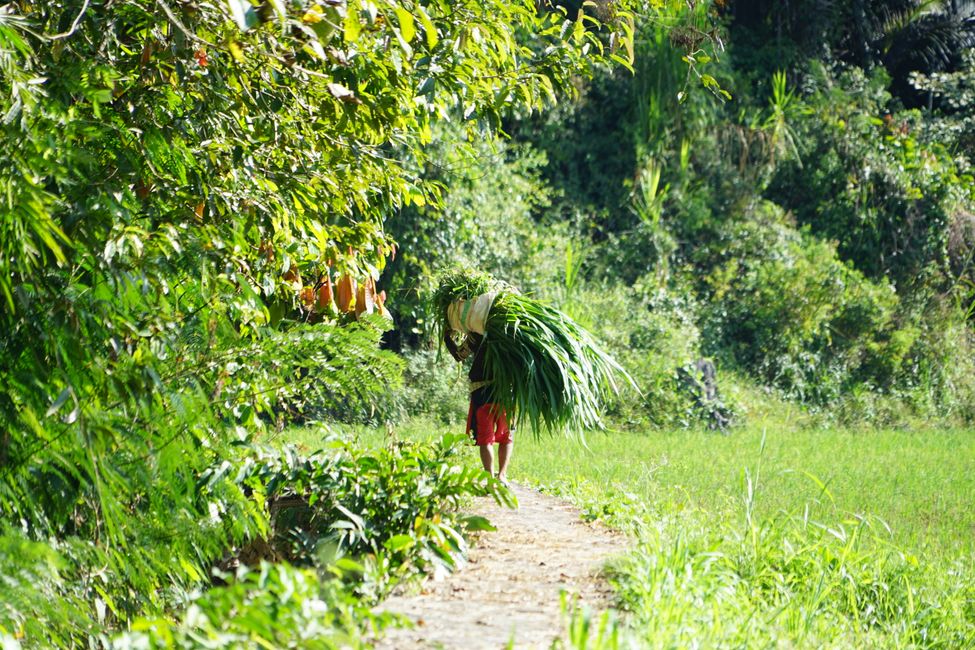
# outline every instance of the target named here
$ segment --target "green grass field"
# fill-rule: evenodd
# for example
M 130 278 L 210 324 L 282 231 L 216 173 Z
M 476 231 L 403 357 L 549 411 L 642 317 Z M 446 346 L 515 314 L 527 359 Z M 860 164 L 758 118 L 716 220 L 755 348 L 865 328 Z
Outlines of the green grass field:
M 856 432 L 833 430 L 800 432 L 751 428 L 726 436 L 703 432 L 678 432 L 638 434 L 589 434 L 587 448 L 571 441 L 521 439 L 512 475 L 543 483 L 588 481 L 600 486 L 617 486 L 642 498 L 663 498 L 707 511 L 724 509 L 728 503 L 745 497 L 745 471 L 758 482 L 756 506 L 762 516 L 808 504 L 814 517 L 841 519 L 851 515 L 874 515 L 889 524 L 893 541 L 914 549 L 952 556 L 973 551 L 975 538 L 975 431 L 916 432 L 894 431 Z
M 756 427 L 735 430 L 730 436 L 698 431 L 635 433 L 590 433 L 584 443 L 572 438 L 519 436 L 510 472 L 513 479 L 572 493 L 572 486 L 586 485 L 589 496 L 625 491 L 642 499 L 666 501 L 704 510 L 723 510 L 745 499 L 747 473 L 758 485 L 755 510 L 762 515 L 809 505 L 811 516 L 836 520 L 866 514 L 888 524 L 893 543 L 935 557 L 950 558 L 975 554 L 975 431 L 895 431 L 797 430 Z M 395 429 L 396 436 L 431 440 L 455 428 L 415 421 Z M 386 433 L 364 428 L 348 429 L 366 444 L 378 444 Z M 297 430 L 288 437 L 310 448 L 317 443 Z M 477 463 L 473 447 L 469 462 Z
M 633 547 L 612 572 L 626 623 L 621 638 L 639 647 L 975 647 L 975 509 L 975 431 L 888 431 L 800 430 L 780 422 L 773 426 L 740 428 L 727 435 L 706 432 L 590 433 L 585 444 L 566 438 L 519 436 L 509 474 L 514 480 L 531 483 L 575 500 L 589 516 L 630 531 Z M 441 435 L 446 428 L 416 422 L 395 429 L 395 436 L 422 439 Z M 387 432 L 350 429 L 365 445 L 380 444 Z M 289 437 L 312 447 L 316 443 L 292 432 Z M 478 463 L 472 447 L 469 463 Z

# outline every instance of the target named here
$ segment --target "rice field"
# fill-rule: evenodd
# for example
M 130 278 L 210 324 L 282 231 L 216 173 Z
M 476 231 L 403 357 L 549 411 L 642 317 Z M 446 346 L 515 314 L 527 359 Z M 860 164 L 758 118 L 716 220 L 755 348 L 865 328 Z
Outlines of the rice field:
M 563 438 L 521 436 L 508 474 L 515 480 L 531 483 L 576 501 L 589 516 L 629 531 L 633 545 L 610 570 L 619 601 L 621 625 L 606 647 L 791 647 L 890 647 L 975 648 L 975 431 L 897 431 L 801 430 L 778 424 L 739 429 L 728 435 L 697 431 L 590 434 L 585 443 Z M 422 438 L 442 433 L 443 427 L 414 423 L 397 429 L 395 436 Z M 360 429 L 363 444 L 377 444 L 385 433 Z
M 631 530 L 637 542 L 627 556 L 614 567 L 614 580 L 627 623 L 623 637 L 636 647 L 904 647 L 975 648 L 975 509 L 975 431 L 863 431 L 750 428 L 726 436 L 704 432 L 590 435 L 586 443 L 523 440 L 512 473 L 578 500 L 590 515 Z
M 862 516 L 873 517 L 893 543 L 940 558 L 975 554 L 975 431 L 789 431 L 753 428 L 727 435 L 688 431 L 641 434 L 589 434 L 587 448 L 575 441 L 520 439 L 512 475 L 542 484 L 565 486 L 587 482 L 605 491 L 622 490 L 644 500 L 655 500 L 704 511 L 720 511 L 743 504 L 751 478 L 756 512 L 760 517 L 807 506 L 812 519 L 831 520 Z

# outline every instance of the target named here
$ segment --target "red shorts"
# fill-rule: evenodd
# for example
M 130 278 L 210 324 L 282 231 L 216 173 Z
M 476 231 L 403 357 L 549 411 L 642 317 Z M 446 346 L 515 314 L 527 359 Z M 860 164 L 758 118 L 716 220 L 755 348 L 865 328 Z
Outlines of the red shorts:
M 467 431 L 474 439 L 476 445 L 480 446 L 494 444 L 508 444 L 512 442 L 512 433 L 508 424 L 505 411 L 496 407 L 493 403 L 482 404 L 478 407 L 472 402 L 469 411 L 467 423 Z

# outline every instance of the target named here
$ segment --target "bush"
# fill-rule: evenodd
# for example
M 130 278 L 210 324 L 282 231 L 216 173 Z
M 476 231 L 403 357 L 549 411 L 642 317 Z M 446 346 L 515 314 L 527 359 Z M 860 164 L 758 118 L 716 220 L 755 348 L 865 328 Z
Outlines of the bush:
M 901 396 L 906 399 L 918 415 L 923 417 L 962 421 L 968 423 L 975 421 L 975 333 L 962 312 L 954 305 L 948 305 L 932 300 L 927 302 L 921 315 L 915 317 L 917 334 L 905 356 L 897 387 Z
M 948 268 L 948 239 L 956 211 L 972 211 L 975 188 L 968 159 L 954 156 L 939 140 L 924 140 L 924 133 L 915 129 L 918 113 L 892 113 L 890 95 L 884 90 L 888 81 L 881 73 L 868 76 L 855 68 L 832 79 L 823 67 L 812 77 L 807 110 L 794 126 L 801 135 L 801 159 L 782 166 L 766 196 L 794 213 L 800 224 L 808 225 L 815 235 L 837 241 L 837 249 L 842 258 L 873 279 L 887 278 L 907 290 L 931 265 L 940 271 Z
M 704 280 L 711 298 L 706 321 L 710 350 L 724 352 L 746 369 L 759 374 L 766 381 L 803 400 L 821 404 L 836 398 L 844 388 L 857 381 L 884 386 L 903 360 L 905 332 L 896 332 L 892 322 L 899 301 L 892 286 L 872 282 L 838 258 L 834 246 L 793 229 L 777 206 L 765 204 L 744 222 L 727 224 L 720 239 L 699 254 L 699 261 L 712 269 Z
M 391 622 L 390 615 L 376 615 L 345 592 L 334 580 L 323 583 L 315 571 L 263 562 L 255 571 L 245 567 L 225 577 L 229 584 L 194 594 L 186 608 L 173 619 L 141 619 L 134 622 L 130 631 L 112 640 L 110 647 L 116 650 L 179 648 L 241 648 L 245 647 L 331 649 L 354 647 L 361 645 L 359 624 L 381 627 Z
M 425 572 L 451 571 L 467 550 L 464 534 L 490 526 L 483 518 L 462 515 L 458 507 L 468 496 L 490 496 L 510 506 L 514 498 L 497 480 L 456 462 L 464 436 L 446 436 L 434 445 L 392 441 L 385 449 L 365 451 L 322 435 L 328 450 L 300 456 L 294 449 L 272 450 L 254 446 L 245 438 L 238 441 L 235 457 L 222 458 L 199 473 L 188 467 L 184 481 L 196 490 L 199 512 L 173 512 L 165 519 L 132 524 L 132 548 L 114 548 L 75 536 L 34 540 L 11 528 L 0 533 L 0 640 L 22 638 L 30 646 L 48 643 L 60 647 L 103 646 L 122 628 L 137 631 L 117 643 L 169 647 L 177 639 L 208 638 L 219 647 L 233 647 L 248 630 L 274 644 L 300 631 L 292 626 L 306 621 L 309 643 L 333 643 L 374 620 L 365 610 L 400 580 Z M 316 568 L 318 573 L 264 563 L 269 560 Z M 178 621 L 171 618 L 172 611 L 186 609 Z M 323 587 L 316 576 L 331 577 Z M 247 565 L 260 568 L 258 573 L 246 572 Z
M 682 389 L 681 372 L 700 358 L 700 334 L 695 323 L 698 307 L 687 288 L 665 286 L 656 276 L 647 276 L 628 288 L 620 283 L 584 284 L 571 297 L 567 308 L 569 313 L 606 345 L 607 349 L 633 377 L 643 395 L 623 385 L 620 396 L 608 404 L 609 415 L 626 426 L 640 426 L 650 423 L 657 426 L 686 426 L 714 419 L 714 409 L 728 415 L 722 403 L 702 404 L 695 392 Z
M 444 424 L 463 422 L 467 414 L 469 393 L 466 367 L 455 362 L 447 353 L 437 349 L 406 350 L 403 354 L 406 366 L 402 388 L 390 393 L 384 417 L 390 421 L 419 416 L 429 416 L 437 422 Z
M 247 561 L 251 550 L 300 565 L 316 565 L 325 570 L 334 565 L 350 574 L 353 591 L 371 602 L 383 596 L 400 578 L 420 572 L 450 572 L 467 549 L 462 533 L 483 528 L 487 524 L 482 518 L 462 516 L 458 508 L 468 496 L 492 496 L 501 503 L 514 504 L 510 494 L 500 483 L 479 470 L 456 464 L 465 435 L 447 435 L 433 445 L 394 440 L 382 450 L 366 451 L 349 444 L 332 440 L 331 450 L 300 457 L 291 447 L 279 451 L 255 450 L 237 467 L 234 481 L 266 496 L 272 528 L 266 545 L 262 539 L 255 547 L 236 551 L 238 561 Z M 221 465 L 199 479 L 206 484 L 222 476 L 227 471 Z

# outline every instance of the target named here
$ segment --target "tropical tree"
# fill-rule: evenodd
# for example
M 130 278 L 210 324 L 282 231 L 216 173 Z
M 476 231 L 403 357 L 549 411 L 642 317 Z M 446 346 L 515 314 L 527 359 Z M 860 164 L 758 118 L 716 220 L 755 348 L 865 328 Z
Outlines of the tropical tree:
M 975 5 L 965 0 L 857 0 L 851 2 L 837 2 L 833 0 L 801 0 L 786 3 L 761 0 L 757 2 L 732 2 L 727 9 L 733 24 L 769 38 L 779 49 L 796 47 L 806 55 L 830 57 L 865 68 L 882 65 L 891 76 L 893 93 L 909 104 L 917 104 L 927 99 L 914 92 L 909 82 L 911 72 L 927 73 L 954 70 L 961 64 L 961 53 L 975 43 Z
M 630 16 L 624 3 L 603 4 L 598 22 L 587 6 L 574 14 L 532 2 L 374 0 L 175 2 L 162 0 L 16 2 L 0 8 L 0 187 L 0 521 L 6 531 L 64 549 L 64 540 L 76 540 L 80 566 L 92 561 L 105 569 L 80 581 L 80 603 L 98 596 L 120 620 L 160 603 L 170 585 L 195 583 L 226 547 L 262 533 L 267 521 L 259 496 L 226 482 L 227 469 L 201 481 L 206 468 L 235 461 L 232 446 L 287 411 L 368 398 L 398 376 L 400 362 L 378 349 L 381 318 L 339 328 L 351 315 L 336 315 L 324 287 L 339 276 L 373 283 L 394 248 L 383 222 L 404 206 L 437 204 L 441 188 L 401 161 L 423 160 L 435 120 L 457 117 L 473 135 L 496 127 L 506 110 L 533 111 L 551 105 L 594 65 L 612 59 L 626 63 Z

